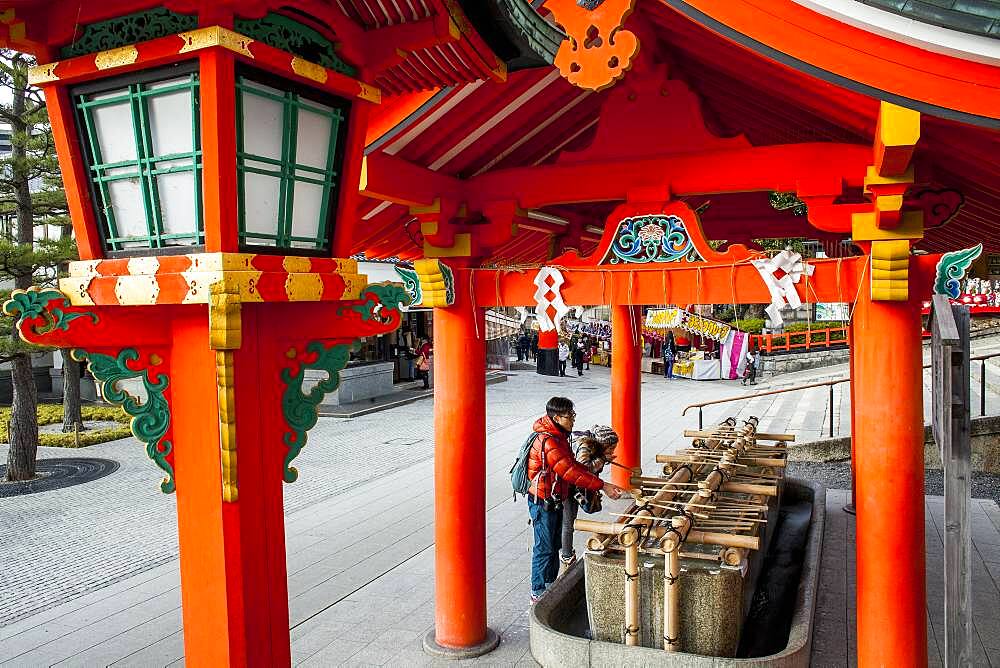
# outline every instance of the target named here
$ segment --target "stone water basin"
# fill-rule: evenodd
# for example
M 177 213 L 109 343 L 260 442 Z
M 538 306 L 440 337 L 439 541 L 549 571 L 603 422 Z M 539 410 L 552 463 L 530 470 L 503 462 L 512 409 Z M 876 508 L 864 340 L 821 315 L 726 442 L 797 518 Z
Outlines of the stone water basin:
M 662 629 L 662 559 L 640 558 L 642 604 L 640 608 L 641 645 L 632 648 L 608 637 L 619 611 L 606 603 L 587 606 L 585 570 L 590 569 L 591 587 L 613 581 L 620 566 L 609 556 L 578 562 L 535 605 L 530 616 L 530 642 L 533 658 L 547 668 L 597 666 L 772 667 L 808 667 L 825 517 L 825 488 L 820 484 L 788 478 L 785 483 L 768 552 L 759 554 L 759 569 L 751 567 L 743 571 L 682 561 L 681 636 L 683 651 L 669 654 L 656 646 L 656 629 Z M 613 599 L 624 608 L 624 574 Z M 593 633 L 590 614 L 598 618 Z

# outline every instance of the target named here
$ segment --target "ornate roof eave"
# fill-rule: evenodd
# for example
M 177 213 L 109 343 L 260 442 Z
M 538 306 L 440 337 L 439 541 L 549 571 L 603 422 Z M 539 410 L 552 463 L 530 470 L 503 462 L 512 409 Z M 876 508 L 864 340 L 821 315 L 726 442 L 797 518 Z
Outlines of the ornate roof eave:
M 764 0 L 731 0 L 725 3 L 716 3 L 709 0 L 655 0 L 661 11 L 667 8 L 764 57 L 832 84 L 934 116 L 994 129 L 1000 128 L 1000 80 L 995 66 L 943 53 L 933 53 L 892 38 L 882 36 L 826 16 L 810 8 L 800 0 L 766 0 L 771 21 L 754 20 Z
M 509 71 L 552 65 L 560 45 L 567 37 L 559 28 L 542 16 L 526 0 L 459 0 L 460 6 L 481 37 L 500 59 L 506 63 Z

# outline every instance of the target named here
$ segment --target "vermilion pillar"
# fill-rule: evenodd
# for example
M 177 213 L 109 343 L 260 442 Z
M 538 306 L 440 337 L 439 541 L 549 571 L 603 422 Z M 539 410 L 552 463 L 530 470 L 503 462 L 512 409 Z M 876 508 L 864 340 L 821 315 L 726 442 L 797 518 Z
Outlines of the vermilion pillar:
M 858 666 L 925 666 L 927 662 L 925 574 L 923 428 L 921 330 L 919 304 L 915 302 L 871 302 L 866 288 L 857 305 L 853 321 L 855 422 L 851 428 L 855 439 Z
M 617 450 L 617 462 L 628 468 L 641 466 L 641 392 L 641 365 L 642 349 L 640 331 L 641 312 L 639 307 L 627 306 L 611 306 L 612 339 L 611 378 L 612 406 L 612 423 L 619 436 L 619 444 Z M 612 482 L 626 489 L 630 487 L 630 472 L 615 465 L 612 469 Z
M 476 656 L 491 651 L 499 642 L 499 636 L 487 627 L 486 598 L 486 548 L 485 345 L 485 319 L 483 309 L 475 307 L 461 294 L 453 307 L 434 309 L 435 444 L 435 627 L 425 639 L 424 646 L 429 653 L 453 656 Z
M 855 513 L 856 479 L 855 469 L 856 419 L 856 414 L 855 409 L 857 405 L 855 395 L 855 368 L 854 327 L 852 322 L 848 327 L 849 372 L 850 384 L 849 382 L 850 400 L 851 450 L 851 459 L 850 459 L 852 479 L 851 490 L 851 496 L 847 506 L 845 506 L 845 511 L 851 513 Z
M 243 315 L 243 340 L 240 349 L 225 352 L 209 349 L 209 325 L 205 307 L 191 306 L 189 315 L 173 319 L 170 380 L 184 628 L 185 656 L 190 665 L 235 666 L 290 666 L 287 583 L 281 474 L 284 450 L 278 421 L 262 419 L 261 406 L 280 406 L 277 362 L 281 359 L 276 350 L 261 350 L 256 334 L 267 325 L 255 318 L 255 305 L 246 305 Z M 223 500 L 223 464 L 238 471 L 237 500 Z M 220 448 L 220 427 L 233 429 L 228 443 L 238 454 L 222 455 Z M 229 382 L 216 376 L 221 354 L 230 355 Z M 219 386 L 230 387 L 228 399 Z

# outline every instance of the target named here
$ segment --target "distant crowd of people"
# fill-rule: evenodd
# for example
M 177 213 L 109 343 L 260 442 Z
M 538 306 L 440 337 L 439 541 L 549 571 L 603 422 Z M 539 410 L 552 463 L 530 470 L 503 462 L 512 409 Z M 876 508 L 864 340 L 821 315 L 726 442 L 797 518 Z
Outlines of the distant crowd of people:
M 582 376 L 585 369 L 589 371 L 591 360 L 597 349 L 597 340 L 585 335 L 574 334 L 568 340 L 564 338 L 560 340 L 558 354 L 561 376 L 565 376 L 568 363 L 572 362 L 572 367 L 577 370 L 578 376 Z
M 560 337 L 558 348 L 559 367 L 561 376 L 565 376 L 568 365 L 577 370 L 578 376 L 582 376 L 584 370 L 589 370 L 591 361 L 597 350 L 597 338 L 584 334 L 574 334 L 569 337 Z M 512 342 L 518 361 L 537 361 L 539 336 L 537 332 L 522 331 L 519 335 L 512 336 Z
M 537 358 L 539 337 L 537 332 L 531 332 L 530 334 L 526 331 L 522 331 L 521 334 L 514 337 L 513 344 L 515 348 L 518 361 L 533 361 Z

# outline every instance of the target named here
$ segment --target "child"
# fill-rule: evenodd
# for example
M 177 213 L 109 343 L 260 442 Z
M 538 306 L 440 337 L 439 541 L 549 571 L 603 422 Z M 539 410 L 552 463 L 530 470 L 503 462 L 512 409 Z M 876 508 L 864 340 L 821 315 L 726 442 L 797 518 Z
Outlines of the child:
M 616 448 L 619 440 L 617 433 L 609 426 L 595 425 L 589 431 L 573 432 L 571 436 L 571 446 L 577 460 L 595 474 L 599 475 L 607 463 L 614 461 Z M 562 537 L 560 553 L 561 571 L 565 572 L 576 560 L 573 544 L 574 531 L 573 527 L 581 502 L 586 513 L 600 512 L 601 506 L 601 493 L 578 488 L 563 502 Z

